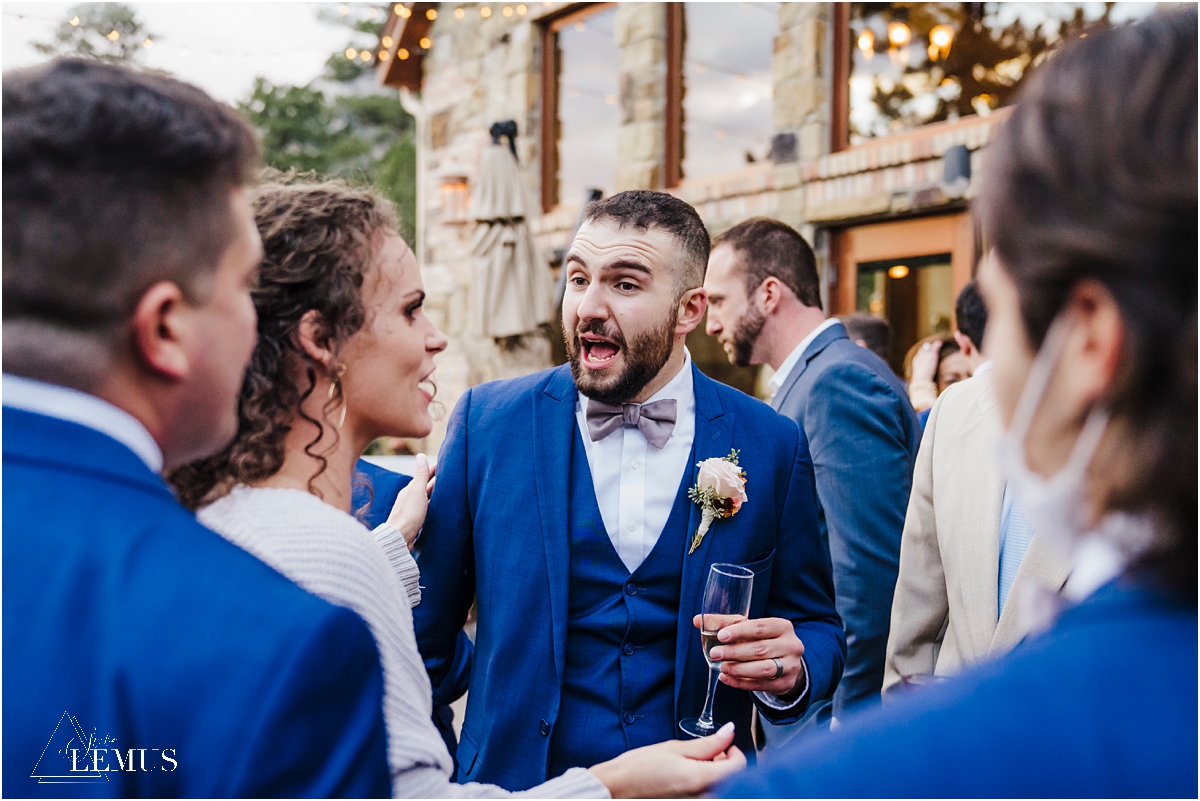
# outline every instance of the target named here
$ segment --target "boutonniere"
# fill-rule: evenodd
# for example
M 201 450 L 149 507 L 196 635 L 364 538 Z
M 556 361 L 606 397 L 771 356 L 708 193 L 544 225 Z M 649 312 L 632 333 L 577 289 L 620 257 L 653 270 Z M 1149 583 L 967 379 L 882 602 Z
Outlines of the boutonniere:
M 693 538 L 688 553 L 693 553 L 701 543 L 712 523 L 716 519 L 732 517 L 748 499 L 745 490 L 746 478 L 745 473 L 738 465 L 738 450 L 733 449 L 728 456 L 710 458 L 698 463 L 699 471 L 696 485 L 688 490 L 688 497 L 702 509 L 702 520 Z

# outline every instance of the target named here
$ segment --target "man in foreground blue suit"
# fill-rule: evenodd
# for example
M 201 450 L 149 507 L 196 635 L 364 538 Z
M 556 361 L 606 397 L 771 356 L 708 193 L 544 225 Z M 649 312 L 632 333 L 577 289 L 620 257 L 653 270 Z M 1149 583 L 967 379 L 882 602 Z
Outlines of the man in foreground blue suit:
M 255 315 L 248 291 L 262 253 L 250 208 L 241 188 L 258 161 L 252 134 L 232 112 L 194 88 L 172 80 L 91 62 L 63 61 L 5 77 L 3 89 L 3 361 L 3 503 L 4 796 L 148 797 L 383 796 L 390 793 L 381 705 L 381 670 L 373 639 L 360 618 L 308 594 L 249 554 L 202 527 L 177 501 L 159 473 L 220 449 L 235 433 L 237 395 L 255 339 Z
M 731 361 L 741 366 L 766 363 L 774 367 L 772 407 L 798 424 L 808 439 L 814 465 L 822 535 L 831 552 L 837 607 L 846 629 L 847 655 L 845 671 L 832 703 L 821 705 L 810 712 L 804 724 L 828 726 L 830 719 L 844 720 L 853 709 L 879 701 L 883 677 L 891 607 L 898 570 L 901 538 L 921 431 L 904 386 L 880 357 L 850 340 L 841 321 L 826 318 L 821 305 L 818 275 L 813 250 L 798 232 L 776 220 L 757 218 L 740 223 L 716 239 L 705 283 L 710 302 L 706 331 L 720 339 Z
M 750 620 L 726 627 L 712 657 L 724 660 L 715 697 L 715 723 L 736 722 L 738 746 L 750 753 L 751 703 L 770 718 L 790 722 L 835 688 L 845 655 L 841 626 L 834 608 L 828 556 L 818 534 L 812 472 L 805 441 L 796 426 L 757 401 L 703 376 L 691 363 L 683 342 L 703 316 L 709 238 L 694 208 L 662 192 L 624 192 L 592 204 L 567 256 L 563 320 L 571 365 L 469 390 L 456 407 L 441 454 L 418 559 L 427 593 L 414 612 L 418 640 L 436 692 L 452 666 L 456 640 L 472 600 L 478 601 L 479 617 L 467 710 L 458 751 L 458 781 L 485 781 L 520 791 L 574 767 L 606 760 L 630 748 L 680 737 L 679 719 L 698 716 L 704 706 L 708 673 L 695 623 L 711 563 L 742 564 L 755 573 Z M 692 551 L 702 511 L 688 499 L 700 461 L 728 456 L 737 449 L 748 498 L 731 518 L 717 520 Z

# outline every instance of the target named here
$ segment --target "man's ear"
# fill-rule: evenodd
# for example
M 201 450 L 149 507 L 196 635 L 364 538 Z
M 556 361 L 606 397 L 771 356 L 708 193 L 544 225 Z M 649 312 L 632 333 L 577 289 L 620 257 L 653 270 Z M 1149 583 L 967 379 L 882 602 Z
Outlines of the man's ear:
M 188 378 L 191 365 L 187 344 L 192 332 L 194 311 L 186 301 L 180 288 L 174 282 L 162 281 L 150 287 L 142 296 L 135 308 L 132 320 L 132 335 L 135 354 L 145 368 L 163 378 L 177 382 Z
M 958 345 L 962 354 L 969 359 L 974 357 L 978 352 L 970 338 L 960 331 L 956 329 L 953 334 L 954 339 Z
M 748 300 L 752 303 L 757 302 L 764 316 L 770 316 L 779 305 L 783 298 L 784 285 L 775 276 L 767 276 Z
M 696 328 L 702 320 L 707 307 L 707 292 L 702 286 L 685 292 L 680 299 L 677 314 L 677 323 L 674 330 L 675 335 L 686 335 Z
M 296 332 L 297 341 L 301 349 L 311 358 L 328 368 L 332 367 L 334 360 L 334 354 L 330 348 L 328 339 L 324 334 L 320 312 L 310 308 L 302 317 Z

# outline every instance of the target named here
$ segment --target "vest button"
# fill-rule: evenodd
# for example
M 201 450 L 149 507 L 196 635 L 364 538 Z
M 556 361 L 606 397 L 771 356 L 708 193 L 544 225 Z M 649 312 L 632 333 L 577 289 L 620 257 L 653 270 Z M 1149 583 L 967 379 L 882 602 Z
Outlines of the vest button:
M 622 715 L 622 719 L 625 724 L 630 725 L 634 723 L 635 717 L 632 713 L 627 711 Z
M 636 649 L 632 644 L 627 643 L 623 646 L 622 650 L 625 655 L 629 656 L 633 655 Z
M 626 594 L 630 596 L 634 596 L 637 591 L 637 587 L 631 583 L 627 583 L 624 588 Z
M 542 736 L 549 736 L 551 728 L 548 722 L 544 719 L 539 721 L 539 730 Z

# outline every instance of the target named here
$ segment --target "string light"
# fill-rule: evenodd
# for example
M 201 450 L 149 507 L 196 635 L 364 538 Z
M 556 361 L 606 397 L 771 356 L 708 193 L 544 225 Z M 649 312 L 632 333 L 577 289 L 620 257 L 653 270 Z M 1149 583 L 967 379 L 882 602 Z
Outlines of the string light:
M 896 21 L 888 24 L 888 38 L 890 43 L 896 47 L 900 47 L 908 43 L 911 38 L 911 31 L 908 26 L 901 22 Z
M 407 19 L 411 17 L 412 13 L 411 9 L 405 6 L 401 5 L 398 12 L 397 12 L 402 18 Z
M 363 50 L 360 54 L 360 60 L 364 62 L 369 62 L 372 57 L 371 51 Z
M 424 37 L 419 40 L 419 46 L 423 49 L 427 50 L 431 48 L 432 44 L 431 40 L 427 37 Z
M 406 60 L 409 58 L 410 54 L 408 50 L 404 48 L 400 48 L 397 53 L 397 57 L 401 60 Z
M 69 24 L 73 27 L 77 27 L 80 23 L 80 19 L 78 16 L 74 16 L 69 20 Z
M 875 37 L 874 32 L 869 29 L 865 29 L 859 36 L 857 40 L 857 46 L 864 55 L 869 58 L 874 55 Z
M 504 6 L 502 10 L 503 15 L 506 17 L 510 17 L 514 14 L 512 7 L 508 6 Z
M 480 13 L 481 17 L 485 19 L 489 18 L 492 14 L 492 9 L 488 6 L 482 6 L 480 9 Z
M 385 50 L 380 52 L 378 57 L 381 62 L 385 62 L 389 60 L 390 55 L 388 51 Z
M 428 20 L 433 21 L 437 19 L 438 15 L 437 10 L 431 8 L 431 9 L 426 10 L 425 15 Z
M 346 16 L 350 13 L 350 9 L 348 5 L 344 4 L 340 6 L 340 13 L 342 16 Z
M 148 37 L 142 42 L 142 47 L 146 49 L 150 49 L 154 44 L 152 38 Z
M 465 10 L 461 7 L 455 9 L 454 14 L 455 19 L 463 19 L 465 16 Z
M 394 43 L 392 37 L 386 35 L 382 37 L 381 42 L 384 48 L 390 49 Z
M 354 60 L 358 55 L 358 51 L 354 48 L 346 48 L 345 57 L 349 60 Z
M 106 37 L 110 42 L 115 42 L 120 38 L 120 33 L 114 28 Z
M 523 4 L 519 4 L 516 6 L 516 10 L 519 15 L 524 16 L 528 11 L 527 7 Z

